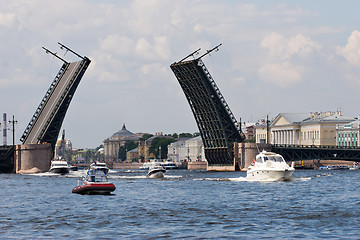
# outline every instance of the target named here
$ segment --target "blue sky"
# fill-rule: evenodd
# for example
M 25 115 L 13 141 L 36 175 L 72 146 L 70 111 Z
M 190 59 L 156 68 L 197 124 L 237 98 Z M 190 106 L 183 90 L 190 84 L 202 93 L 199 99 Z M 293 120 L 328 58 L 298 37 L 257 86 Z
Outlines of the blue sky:
M 130 131 L 155 133 L 198 132 L 194 118 L 178 83 L 169 66 L 200 47 L 203 52 L 222 42 L 221 50 L 203 59 L 236 118 L 245 121 L 255 122 L 268 114 L 271 118 L 282 112 L 314 112 L 342 110 L 344 116 L 359 116 L 360 64 L 360 16 L 357 11 L 360 7 L 360 1 L 313 1 L 176 1 L 154 0 L 132 1 L 63 1 L 54 5 L 51 1 L 36 0 L 30 1 L 0 1 L 0 38 L 2 43 L 0 47 L 0 113 L 6 112 L 9 119 L 13 114 L 18 122 L 16 129 L 16 142 L 20 144 L 19 139 L 62 63 L 44 52 L 41 47 L 45 46 L 69 61 L 78 60 L 74 56 L 59 49 L 57 42 L 61 42 L 80 54 L 89 57 L 92 61 L 73 99 L 63 124 L 63 128 L 75 147 L 96 147 L 125 124 Z

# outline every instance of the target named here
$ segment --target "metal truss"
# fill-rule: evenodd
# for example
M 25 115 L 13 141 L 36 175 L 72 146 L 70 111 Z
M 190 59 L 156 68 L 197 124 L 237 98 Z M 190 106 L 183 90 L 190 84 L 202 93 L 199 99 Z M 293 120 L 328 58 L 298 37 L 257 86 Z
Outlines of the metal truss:
M 173 63 L 170 67 L 174 73 L 185 95 L 194 116 L 201 135 L 205 150 L 205 157 L 210 165 L 234 165 L 233 150 L 233 143 L 244 141 L 235 118 L 220 91 L 201 58 L 219 47 L 220 45 L 196 59 L 188 61 L 184 61 L 187 57 L 194 55 L 198 50 L 188 56 L 177 63 Z
M 335 160 L 356 161 L 360 162 L 360 148 L 340 148 L 332 146 L 310 146 L 276 145 L 272 145 L 272 151 L 280 154 L 284 157 L 286 161 L 310 160 L 320 159 L 321 160 Z
M 49 88 L 35 112 L 24 132 L 20 140 L 25 144 L 36 143 L 42 143 L 46 142 L 51 144 L 54 149 L 59 133 L 63 121 L 73 96 L 87 68 L 91 61 L 86 57 L 82 57 L 65 46 L 60 43 L 62 49 L 64 48 L 83 59 L 77 62 L 69 63 L 59 57 L 45 48 L 46 52 L 51 54 L 64 62 L 58 73 Z
M 0 173 L 14 173 L 14 160 L 15 146 L 0 146 Z

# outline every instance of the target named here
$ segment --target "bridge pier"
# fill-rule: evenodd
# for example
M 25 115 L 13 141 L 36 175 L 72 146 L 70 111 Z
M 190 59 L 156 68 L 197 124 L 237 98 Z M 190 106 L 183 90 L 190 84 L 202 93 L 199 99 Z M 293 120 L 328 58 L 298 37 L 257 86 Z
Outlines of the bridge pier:
M 16 146 L 15 163 L 15 169 L 16 173 L 30 173 L 47 172 L 50 168 L 51 161 L 53 157 L 53 153 L 52 148 L 50 143 L 46 143 L 42 144 L 24 144 Z
M 240 168 L 240 171 L 247 171 L 248 167 L 255 158 L 258 153 L 264 150 L 267 151 L 271 151 L 272 147 L 271 148 L 271 144 L 259 143 L 234 143 L 234 154 L 235 162 L 237 162 Z

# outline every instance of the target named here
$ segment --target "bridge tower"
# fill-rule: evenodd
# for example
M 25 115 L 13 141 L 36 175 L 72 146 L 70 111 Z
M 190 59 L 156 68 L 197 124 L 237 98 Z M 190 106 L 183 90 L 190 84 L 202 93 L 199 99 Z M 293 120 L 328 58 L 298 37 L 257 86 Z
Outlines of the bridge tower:
M 58 55 L 43 47 L 46 52 L 61 60 L 63 64 L 35 112 L 24 132 L 20 140 L 25 144 L 35 144 L 50 143 L 53 151 L 54 150 L 61 126 L 75 91 L 91 61 L 86 57 L 81 56 L 64 45 L 59 43 L 61 49 L 64 49 L 74 54 L 82 60 L 70 63 L 58 56 Z
M 201 58 L 213 51 L 219 48 L 220 44 L 199 57 L 192 60 L 185 60 L 199 53 L 200 48 L 178 62 L 173 63 L 170 67 L 177 79 L 185 95 L 194 116 L 201 135 L 205 151 L 205 156 L 208 162 L 209 169 L 217 169 L 212 167 L 221 166 L 225 167 L 230 166 L 236 167 L 233 150 L 234 142 L 242 142 L 244 138 L 235 118 L 220 91 Z

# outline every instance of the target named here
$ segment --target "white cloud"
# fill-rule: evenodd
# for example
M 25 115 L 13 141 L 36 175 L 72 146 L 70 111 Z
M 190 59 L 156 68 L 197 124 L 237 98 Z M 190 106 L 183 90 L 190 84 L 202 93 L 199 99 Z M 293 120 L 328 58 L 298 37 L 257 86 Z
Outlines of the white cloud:
M 313 52 L 320 49 L 320 46 L 307 37 L 301 34 L 287 38 L 280 34 L 273 32 L 265 37 L 261 43 L 260 47 L 267 49 L 268 53 L 263 61 L 263 65 L 258 68 L 258 75 L 261 80 L 268 82 L 270 82 L 282 87 L 288 87 L 301 81 L 304 67 L 301 61 L 306 61 L 306 58 L 310 56 Z M 293 63 L 296 59 L 297 63 Z
M 16 19 L 15 14 L 7 13 L 3 14 L 5 13 L 0 13 L 0 26 L 11 27 L 15 24 Z
M 260 79 L 264 81 L 269 82 L 281 87 L 287 87 L 299 82 L 300 82 L 301 78 L 302 71 L 302 67 L 298 66 L 294 66 L 294 65 L 287 61 L 286 62 L 278 63 L 268 63 L 263 66 L 259 68 L 258 73 Z
M 315 50 L 319 50 L 320 46 L 314 42 L 310 40 L 310 38 L 305 36 L 301 34 L 297 34 L 297 35 L 293 37 L 287 38 L 277 33 L 273 32 L 265 37 L 262 42 L 260 46 L 264 48 L 269 50 L 270 56 L 276 58 L 284 60 L 288 60 L 290 58 L 295 55 L 302 56 L 304 57 L 310 54 Z
M 347 43 L 345 47 L 337 47 L 337 53 L 342 56 L 347 60 L 347 62 L 353 65 L 360 65 L 360 32 L 355 30 L 351 34 L 348 38 L 348 39 Z
M 135 45 L 132 40 L 131 38 L 117 34 L 112 34 L 114 35 L 109 35 L 104 39 L 100 41 L 100 48 L 101 50 L 106 52 L 113 53 L 119 56 L 131 56 L 134 52 Z
M 135 49 L 137 55 L 140 57 L 150 60 L 165 60 L 169 58 L 170 54 L 170 50 L 168 42 L 168 38 L 165 36 L 156 36 L 158 37 L 154 37 L 153 42 L 151 43 L 147 40 L 145 38 L 141 38 L 137 41 Z

